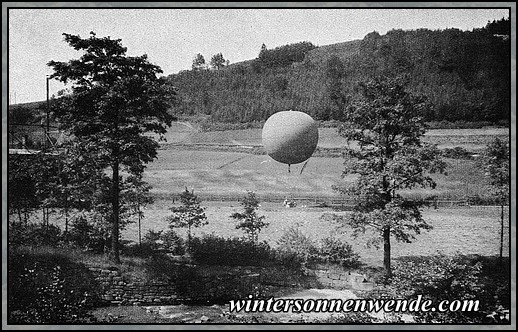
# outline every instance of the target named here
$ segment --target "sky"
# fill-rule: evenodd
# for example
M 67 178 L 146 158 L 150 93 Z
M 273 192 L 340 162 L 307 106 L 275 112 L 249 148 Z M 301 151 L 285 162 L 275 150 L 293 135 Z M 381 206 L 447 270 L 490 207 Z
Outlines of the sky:
M 382 35 L 393 29 L 407 30 L 425 28 L 433 30 L 451 28 L 466 30 L 483 27 L 490 21 L 509 17 L 508 9 L 293 9 L 150 9 L 102 9 L 98 8 L 84 9 L 19 9 L 8 10 L 8 24 L 9 104 L 46 100 L 46 75 L 52 74 L 52 69 L 46 65 L 50 61 L 65 61 L 78 58 L 82 55 L 64 42 L 63 33 L 78 35 L 86 39 L 93 30 L 98 37 L 109 36 L 114 39 L 120 39 L 132 57 L 147 54 L 150 62 L 161 67 L 165 75 L 189 69 L 196 54 L 201 53 L 208 63 L 213 54 L 222 53 L 225 59 L 233 63 L 256 58 L 263 42 L 269 49 L 306 40 L 320 46 L 360 39 L 370 32 L 376 31 Z M 51 96 L 65 87 L 59 82 L 51 79 L 49 86 Z

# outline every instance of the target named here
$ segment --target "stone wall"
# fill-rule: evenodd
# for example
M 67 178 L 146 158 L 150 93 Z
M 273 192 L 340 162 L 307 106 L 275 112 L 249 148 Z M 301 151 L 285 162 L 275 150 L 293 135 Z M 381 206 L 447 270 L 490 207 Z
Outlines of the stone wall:
M 99 286 L 99 294 L 103 302 L 114 305 L 172 304 L 195 303 L 207 303 L 215 301 L 221 298 L 228 298 L 229 294 L 238 298 L 255 292 L 260 284 L 281 285 L 285 287 L 296 287 L 301 286 L 296 281 L 285 278 L 281 280 L 271 280 L 267 269 L 254 267 L 230 267 L 211 273 L 205 273 L 196 272 L 192 275 L 186 274 L 173 280 L 166 281 L 150 280 L 144 280 L 131 275 L 122 273 L 114 268 L 109 270 L 95 267 L 88 267 Z
M 178 298 L 175 286 L 165 282 L 147 282 L 134 277 L 123 275 L 119 270 L 109 270 L 93 267 L 88 268 L 93 274 L 100 287 L 99 293 L 102 301 L 110 304 L 117 305 L 161 304 L 173 304 L 178 302 Z
M 115 268 L 109 269 L 89 266 L 89 270 L 99 287 L 98 292 L 101 299 L 105 304 L 116 305 L 173 305 L 191 303 L 211 303 L 223 298 L 228 299 L 229 295 L 239 298 L 252 294 L 261 286 L 287 288 L 321 288 L 369 290 L 375 286 L 364 275 L 354 272 L 331 268 L 322 267 L 309 271 L 310 277 L 304 281 L 291 275 L 287 270 L 284 274 L 277 271 L 273 274 L 271 269 L 255 267 L 228 267 L 213 271 L 200 273 L 198 269 L 186 270 L 191 272 L 170 280 L 145 280 L 130 274 L 122 273 Z
M 323 288 L 341 289 L 364 290 L 371 290 L 374 288 L 375 284 L 371 281 L 365 275 L 354 272 L 337 269 L 329 268 L 321 268 L 319 269 L 315 269 L 314 273 L 318 281 Z

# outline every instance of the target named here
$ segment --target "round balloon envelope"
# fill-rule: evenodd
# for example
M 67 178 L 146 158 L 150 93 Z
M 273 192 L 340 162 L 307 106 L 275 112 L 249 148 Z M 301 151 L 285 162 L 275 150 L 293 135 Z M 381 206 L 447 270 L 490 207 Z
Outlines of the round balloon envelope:
M 318 125 L 308 114 L 297 111 L 282 111 L 274 114 L 268 118 L 263 127 L 262 134 L 262 140 L 264 148 L 270 157 L 279 162 L 287 164 L 297 164 L 309 159 L 315 150 L 318 143 Z

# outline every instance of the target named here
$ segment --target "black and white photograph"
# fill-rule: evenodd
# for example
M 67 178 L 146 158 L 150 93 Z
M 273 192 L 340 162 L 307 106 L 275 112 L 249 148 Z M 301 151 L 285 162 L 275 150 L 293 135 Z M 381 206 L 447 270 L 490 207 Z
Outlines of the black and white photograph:
M 314 328 L 356 329 L 417 328 L 516 329 L 516 3 L 414 3 L 415 7 L 379 2 L 352 3 L 170 2 L 129 3 L 2 2 L 2 329 L 121 328 L 133 329 Z

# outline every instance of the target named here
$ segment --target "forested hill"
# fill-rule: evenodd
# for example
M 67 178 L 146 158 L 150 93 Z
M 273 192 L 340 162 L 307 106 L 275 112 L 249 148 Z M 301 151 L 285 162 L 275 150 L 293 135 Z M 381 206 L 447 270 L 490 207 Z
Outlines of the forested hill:
M 431 31 L 426 29 L 408 31 L 393 30 L 384 35 L 372 31 L 361 40 L 317 47 L 309 42 L 305 42 L 269 49 L 263 44 L 256 59 L 222 67 L 218 70 L 201 69 L 185 71 L 169 76 L 169 80 L 178 90 L 180 114 L 209 114 L 213 120 L 224 122 L 240 122 L 259 121 L 278 111 L 291 109 L 303 111 L 320 120 L 341 119 L 335 100 L 341 99 L 346 102 L 356 94 L 358 83 L 379 75 L 390 76 L 406 75 L 409 81 L 409 88 L 412 92 L 427 95 L 434 107 L 423 115 L 427 121 L 487 121 L 496 122 L 509 119 L 510 109 L 510 21 L 502 19 L 472 31 L 453 29 Z

